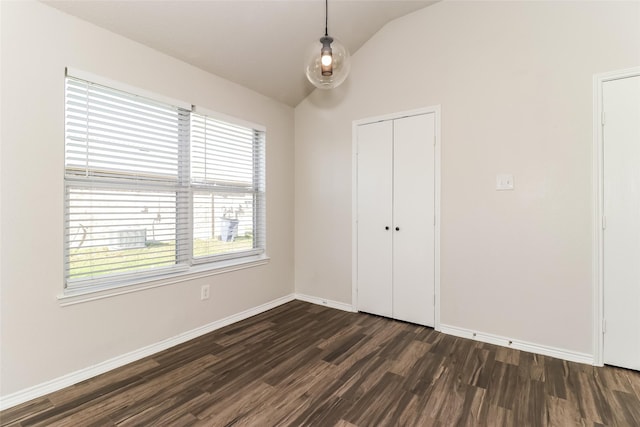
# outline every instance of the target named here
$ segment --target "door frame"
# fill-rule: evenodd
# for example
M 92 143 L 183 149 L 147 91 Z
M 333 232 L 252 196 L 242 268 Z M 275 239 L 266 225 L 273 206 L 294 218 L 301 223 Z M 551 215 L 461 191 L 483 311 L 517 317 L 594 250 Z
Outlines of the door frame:
M 434 158 L 434 236 L 434 252 L 435 256 L 434 263 L 434 329 L 440 331 L 440 222 L 441 166 L 441 105 L 435 105 L 422 108 L 356 120 L 352 121 L 352 309 L 358 312 L 358 299 L 357 286 L 358 280 L 357 271 L 358 253 L 357 249 L 358 235 L 357 219 L 358 215 L 357 198 L 358 194 L 357 177 L 358 168 L 357 159 L 357 129 L 359 125 L 404 118 L 407 117 L 428 114 L 434 114 L 435 135 Z
M 593 344 L 593 365 L 598 366 L 604 366 L 604 324 L 604 278 L 603 264 L 604 260 L 603 235 L 604 172 L 603 155 L 603 127 L 605 118 L 603 108 L 603 87 L 604 83 L 615 80 L 640 76 L 640 66 L 626 69 L 593 75 L 593 144 L 592 161 L 593 175 L 592 190 L 593 210 L 592 221 L 593 225 L 592 254 L 592 295 L 593 307 L 592 312 L 593 324 L 592 328 Z

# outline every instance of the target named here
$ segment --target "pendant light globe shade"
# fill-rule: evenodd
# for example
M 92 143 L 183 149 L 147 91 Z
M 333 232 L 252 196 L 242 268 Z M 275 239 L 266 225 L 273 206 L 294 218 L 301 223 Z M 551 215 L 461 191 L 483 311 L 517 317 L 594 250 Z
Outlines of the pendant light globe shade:
M 349 74 L 350 68 L 350 55 L 347 49 L 339 40 L 332 37 L 325 36 L 318 39 L 309 47 L 305 71 L 308 80 L 316 87 L 320 89 L 331 89 L 336 87 L 343 83 Z M 327 46 L 331 47 L 328 55 L 327 53 Z

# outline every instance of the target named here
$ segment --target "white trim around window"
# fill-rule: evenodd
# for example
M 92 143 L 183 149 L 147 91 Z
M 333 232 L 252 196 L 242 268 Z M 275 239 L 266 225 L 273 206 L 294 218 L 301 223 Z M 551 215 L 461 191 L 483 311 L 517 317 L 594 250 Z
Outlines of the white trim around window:
M 187 271 L 181 273 L 177 273 L 153 280 L 148 280 L 137 283 L 125 283 L 100 289 L 95 288 L 91 289 L 67 291 L 57 296 L 58 301 L 61 306 L 67 306 L 132 293 L 164 286 L 178 284 L 184 282 L 259 266 L 264 265 L 269 263 L 270 259 L 267 255 L 263 254 L 242 259 L 229 260 L 217 262 L 215 266 L 205 265 L 193 267 Z

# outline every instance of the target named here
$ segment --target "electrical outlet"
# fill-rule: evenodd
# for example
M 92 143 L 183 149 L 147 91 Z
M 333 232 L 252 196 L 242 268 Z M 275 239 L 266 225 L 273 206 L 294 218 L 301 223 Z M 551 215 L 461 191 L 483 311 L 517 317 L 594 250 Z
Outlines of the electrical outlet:
M 209 299 L 210 295 L 210 285 L 202 285 L 201 288 L 201 300 L 205 300 Z
M 509 174 L 498 174 L 496 177 L 496 190 L 513 190 L 514 188 L 514 180 L 513 175 Z

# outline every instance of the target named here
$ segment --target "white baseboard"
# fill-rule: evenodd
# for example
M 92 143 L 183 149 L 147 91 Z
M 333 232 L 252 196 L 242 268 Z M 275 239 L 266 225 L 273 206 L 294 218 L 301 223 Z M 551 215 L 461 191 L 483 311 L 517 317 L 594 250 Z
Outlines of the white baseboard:
M 64 388 L 149 356 L 221 328 L 261 313 L 296 299 L 296 294 L 290 294 L 261 305 L 194 329 L 167 339 L 94 365 L 8 395 L 0 397 L 0 410 L 6 409 Z
M 330 300 L 323 298 L 296 293 L 295 295 L 295 299 L 311 303 L 345 311 L 352 312 L 356 312 L 351 304 Z
M 473 331 L 468 329 L 442 324 L 440 324 L 440 332 L 451 335 L 515 349 L 557 358 L 569 361 L 593 365 L 594 361 L 593 355 L 532 343 L 524 341 L 515 340 L 497 335 Z

